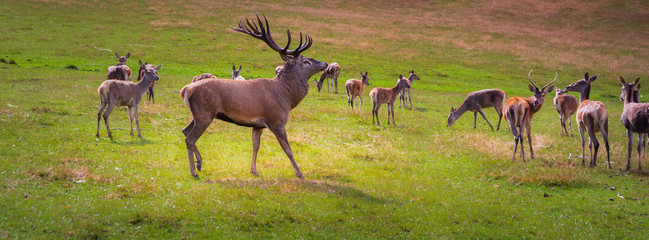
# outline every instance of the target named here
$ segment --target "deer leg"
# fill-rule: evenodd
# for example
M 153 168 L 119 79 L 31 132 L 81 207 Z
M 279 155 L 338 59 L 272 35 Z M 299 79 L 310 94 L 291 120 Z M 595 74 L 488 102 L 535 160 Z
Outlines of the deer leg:
M 531 159 L 534 159 L 534 155 L 532 143 L 531 130 L 531 122 L 528 122 L 526 125 L 527 136 L 529 144 L 531 155 Z
M 631 156 L 633 141 L 633 133 L 631 130 L 627 129 L 628 145 L 627 165 L 627 166 L 625 171 L 627 172 L 630 170 Z
M 478 108 L 477 112 L 479 112 L 483 118 L 489 125 L 490 126 L 492 131 L 494 131 L 493 127 L 488 120 L 485 115 L 482 109 L 480 108 Z M 476 125 L 475 120 L 475 119 L 474 120 L 474 129 L 475 127 L 475 123 Z M 475 115 L 474 117 L 475 118 Z
M 185 139 L 186 144 L 188 153 L 188 158 L 190 167 L 190 171 L 193 177 L 197 177 L 196 169 L 201 172 L 202 164 L 202 157 L 199 152 L 195 144 L 197 140 L 205 131 L 211 122 L 211 120 L 205 123 L 197 122 L 195 118 L 194 121 L 189 124 L 193 126 L 187 135 Z M 194 154 L 196 157 L 196 164 L 194 161 Z
M 129 114 L 130 126 L 130 135 L 133 136 L 133 108 L 127 106 L 128 116 Z
M 573 137 L 573 131 L 571 123 L 572 122 L 571 118 L 572 120 L 571 116 L 568 116 L 569 125 L 570 129 L 570 137 Z
M 114 103 L 108 103 L 107 109 L 106 110 L 103 115 L 104 120 L 107 130 L 109 138 L 113 139 L 112 138 L 112 134 L 109 127 L 108 118 L 112 111 L 115 105 Z
M 517 149 L 519 142 L 519 135 L 517 131 L 515 123 L 509 124 L 510 130 L 514 136 L 515 143 L 514 154 L 513 152 L 512 162 L 515 162 L 515 158 Z
M 139 124 L 139 118 L 138 109 L 138 105 L 133 106 L 134 116 L 138 133 L 138 137 L 142 138 L 141 132 Z
M 361 95 L 358 96 L 360 100 L 360 105 L 359 107 L 357 102 L 357 106 L 359 109 L 359 114 L 361 111 L 363 103 L 363 99 Z
M 610 150 L 608 138 L 608 124 L 606 121 L 605 125 L 600 127 L 605 146 L 607 153 L 607 161 L 608 169 L 611 169 L 610 158 L 610 154 L 609 150 Z
M 410 109 L 412 110 L 413 108 L 411 100 L 410 91 L 409 89 L 407 93 L 408 95 L 408 100 L 410 104 Z M 405 101 L 404 103 L 404 109 L 405 107 Z
M 637 148 L 638 154 L 638 173 L 641 173 L 642 171 L 641 161 L 644 156 L 643 151 L 644 146 L 645 142 L 645 135 L 647 134 L 642 133 L 638 133 L 638 144 Z
M 474 129 L 476 129 L 477 125 L 477 112 L 474 112 Z
M 97 128 L 96 137 L 99 137 L 99 130 L 101 119 L 102 113 L 106 108 L 106 102 L 102 100 L 101 103 L 101 104 L 97 117 Z
M 519 126 L 519 138 L 521 150 L 521 154 L 523 162 L 523 163 L 527 163 L 526 162 L 524 151 L 524 128 L 525 130 L 522 120 Z
M 192 117 L 191 121 L 182 131 L 185 137 L 187 137 L 187 136 L 191 130 L 194 126 L 194 120 Z
M 338 94 L 337 87 L 337 78 L 333 78 L 333 81 L 335 85 L 335 94 Z
M 263 128 L 252 128 L 252 137 L 253 147 L 252 160 L 250 173 L 256 176 L 260 176 L 259 175 L 256 169 L 256 163 L 257 155 L 260 144 L 260 138 L 262 134 L 263 130 Z
M 380 126 L 379 117 L 378 113 L 381 106 L 381 104 L 377 104 L 376 106 L 375 113 L 374 113 L 376 117 L 376 121 L 378 126 Z
M 502 115 L 502 110 L 498 110 L 500 109 L 494 107 L 497 112 L 498 116 L 499 114 L 499 118 L 498 125 L 496 131 L 498 131 L 500 127 L 503 114 Z
M 285 152 L 291 163 L 294 169 L 295 173 L 298 178 L 304 178 L 304 176 L 299 169 L 297 163 L 295 162 L 291 148 L 287 139 L 286 131 L 284 126 L 278 126 L 270 129 L 276 137 L 280 145 Z
M 590 165 L 591 167 L 596 166 L 596 161 L 599 145 L 600 145 L 596 137 L 595 129 L 593 128 L 594 129 L 589 129 L 588 133 L 590 138 L 590 145 L 589 143 L 591 150 L 591 158 Z
M 326 78 L 327 82 L 327 88 L 328 92 L 330 92 L 329 87 L 330 83 L 329 82 L 329 78 L 328 77 Z
M 585 143 L 584 132 L 584 128 L 580 123 L 579 128 L 579 130 L 581 138 L 582 152 L 582 165 L 585 166 Z

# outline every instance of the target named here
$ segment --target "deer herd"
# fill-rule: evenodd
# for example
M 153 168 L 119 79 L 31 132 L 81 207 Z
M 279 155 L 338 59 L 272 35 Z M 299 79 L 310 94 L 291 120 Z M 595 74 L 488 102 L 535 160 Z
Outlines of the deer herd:
M 313 75 L 322 72 L 319 80 L 314 80 L 319 93 L 326 78 L 328 93 L 331 78 L 334 93 L 338 93 L 337 81 L 342 67 L 337 63 L 328 63 L 301 55 L 312 46 L 313 40 L 309 35 L 300 33 L 298 45 L 294 50 L 289 49 L 292 39 L 290 30 L 286 28 L 288 43 L 282 48 L 272 38 L 267 18 L 256 15 L 256 19 L 239 20 L 238 26 L 231 29 L 262 41 L 280 56 L 284 63 L 276 68 L 274 78 L 261 78 L 247 80 L 241 76 L 241 66 L 237 69 L 233 64 L 231 79 L 218 78 L 214 74 L 206 73 L 195 76 L 190 83 L 180 90 L 180 97 L 192 115 L 191 121 L 183 130 L 191 176 L 197 177 L 202 168 L 202 157 L 195 143 L 200 138 L 214 119 L 252 128 L 252 157 L 250 173 L 257 176 L 256 162 L 262 131 L 267 128 L 272 132 L 290 161 L 297 177 L 304 178 L 295 160 L 287 137 L 286 128 L 290 112 L 306 97 L 309 87 L 309 80 Z M 552 84 L 557 80 L 557 73 L 553 80 L 539 88 L 531 79 L 532 70 L 528 73 L 530 97 L 508 97 L 504 90 L 488 89 L 470 92 L 458 108 L 452 108 L 447 120 L 447 127 L 451 127 L 465 112 L 472 111 L 474 116 L 473 129 L 477 127 L 478 112 L 493 131 L 493 126 L 486 117 L 483 108 L 494 108 L 499 118 L 496 132 L 500 129 L 503 115 L 515 140 L 512 161 L 515 161 L 519 143 L 522 161 L 526 162 L 523 137 L 527 135 L 531 159 L 534 159 L 531 134 L 531 120 L 543 105 L 546 95 L 555 88 Z M 576 120 L 581 138 L 582 152 L 582 165 L 586 164 L 584 131 L 589 135 L 590 165 L 595 167 L 599 146 L 596 133 L 600 132 L 607 151 L 607 163 L 610 170 L 608 115 L 606 107 L 602 102 L 590 100 L 591 83 L 597 79 L 598 75 L 591 77 L 586 73 L 583 79 L 578 80 L 562 89 L 556 88 L 553 102 L 560 118 L 561 136 L 572 137 L 572 115 L 576 113 Z M 135 120 L 139 138 L 141 137 L 138 113 L 139 104 L 143 94 L 147 91 L 147 99 L 155 104 L 154 87 L 159 78 L 157 74 L 161 67 L 139 61 L 137 83 L 131 81 L 132 70 L 126 65 L 130 52 L 124 56 L 114 53 L 119 60 L 117 64 L 108 68 L 107 78 L 98 89 L 100 104 L 97 116 L 97 138 L 102 116 L 106 127 L 108 136 L 112 139 L 108 118 L 115 106 L 126 106 L 131 124 L 131 133 L 133 137 L 133 118 Z M 630 171 L 630 163 L 634 133 L 638 133 L 638 172 L 642 171 L 641 160 L 644 155 L 646 139 L 649 135 L 649 103 L 639 103 L 639 78 L 629 84 L 621 76 L 622 90 L 620 98 L 624 105 L 621 122 L 627 130 L 628 142 L 628 151 L 626 171 Z M 388 126 L 392 115 L 392 124 L 396 126 L 394 115 L 394 106 L 397 96 L 405 109 L 407 101 L 413 110 L 410 89 L 415 80 L 421 79 L 410 69 L 408 77 L 400 75 L 392 88 L 377 87 L 368 92 L 372 103 L 372 124 L 380 125 L 378 114 L 381 105 L 387 104 Z M 368 72 L 360 72 L 360 79 L 348 79 L 345 84 L 348 107 L 354 112 L 354 102 L 360 113 L 363 103 L 362 94 L 364 87 L 370 85 Z M 579 101 L 574 97 L 566 92 L 579 92 Z M 570 135 L 566 126 L 566 120 L 570 129 Z

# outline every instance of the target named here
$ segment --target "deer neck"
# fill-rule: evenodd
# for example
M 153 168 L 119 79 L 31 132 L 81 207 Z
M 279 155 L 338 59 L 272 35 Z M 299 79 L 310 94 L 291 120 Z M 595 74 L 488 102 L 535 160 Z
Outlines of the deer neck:
M 143 77 L 141 81 L 137 83 L 138 89 L 138 96 L 140 96 L 146 92 L 150 86 L 152 82 L 152 80 L 151 82 L 147 76 Z
M 468 111 L 468 107 L 466 102 L 464 102 L 459 108 L 454 111 L 452 115 L 454 119 L 455 120 L 462 116 L 464 113 Z
M 530 97 L 525 99 L 528 103 L 530 107 L 531 112 L 534 113 L 538 112 L 542 107 L 544 101 L 539 104 L 535 106 L 534 103 L 534 97 Z
M 589 100 L 590 93 L 591 87 L 592 86 L 588 85 L 581 91 L 580 92 L 580 103 L 585 100 Z
M 304 98 L 307 95 L 309 87 L 308 82 L 308 78 L 311 76 L 305 76 L 297 69 L 291 69 L 295 67 L 287 65 L 277 76 L 277 80 L 279 84 L 279 88 L 277 90 L 280 96 L 289 104 L 291 109 L 297 106 Z

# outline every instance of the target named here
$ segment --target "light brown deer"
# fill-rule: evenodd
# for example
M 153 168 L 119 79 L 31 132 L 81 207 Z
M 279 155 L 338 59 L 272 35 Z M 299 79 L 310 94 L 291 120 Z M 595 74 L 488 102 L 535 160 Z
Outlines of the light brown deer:
M 555 93 L 555 97 L 553 100 L 555 108 L 560 116 L 561 130 L 561 135 L 564 136 L 564 131 L 566 136 L 573 137 L 572 130 L 571 122 L 571 117 L 577 110 L 579 104 L 574 96 L 566 94 L 567 90 L 563 90 L 556 87 Z M 569 123 L 570 129 L 570 136 L 568 133 L 566 126 L 566 119 Z
M 359 113 L 361 109 L 363 104 L 362 94 L 364 86 L 369 86 L 369 80 L 368 73 L 362 74 L 364 73 L 360 72 L 361 76 L 361 80 L 355 79 L 350 79 L 346 81 L 345 86 L 346 92 L 348 99 L 348 104 L 351 108 L 353 113 L 353 111 L 355 98 L 357 97 L 361 100 L 360 101 Z M 357 108 L 358 106 L 358 102 L 356 102 Z
M 115 55 L 119 60 L 119 62 L 114 66 L 110 66 L 107 71 L 107 79 L 110 80 L 112 79 L 117 80 L 123 80 L 130 81 L 132 76 L 132 70 L 125 64 L 130 55 L 128 52 L 126 56 L 121 56 L 117 53 L 115 53 Z
M 140 132 L 138 112 L 138 107 L 141 100 L 142 96 L 148 89 L 151 84 L 159 79 L 157 72 L 161 66 L 150 68 L 143 66 L 140 67 L 144 69 L 144 74 L 141 81 L 138 83 L 128 81 L 110 80 L 104 81 L 98 89 L 98 92 L 100 96 L 101 105 L 97 117 L 97 128 L 96 137 L 99 137 L 99 128 L 102 115 L 103 116 L 109 137 L 113 138 L 109 127 L 108 118 L 115 106 L 127 106 L 131 126 L 131 136 L 133 136 L 133 118 L 135 118 L 139 138 L 142 137 Z
M 401 103 L 403 103 L 403 106 L 405 109 L 406 105 L 406 100 L 408 100 L 410 104 L 410 108 L 412 111 L 412 104 L 410 94 L 410 88 L 404 88 L 401 92 L 399 97 L 400 101 L 399 108 L 401 108 Z M 414 72 L 414 70 L 410 70 L 408 80 L 409 80 L 409 84 L 412 88 L 412 84 L 414 83 L 414 80 L 420 80 L 420 79 Z
M 528 98 L 516 97 L 509 98 L 505 103 L 503 110 L 503 114 L 505 115 L 505 120 L 508 122 L 510 130 L 514 136 L 515 146 L 512 160 L 514 162 L 519 141 L 521 146 L 521 155 L 524 163 L 526 163 L 524 151 L 523 136 L 527 131 L 527 136 L 530 148 L 531 159 L 534 159 L 534 155 L 533 150 L 531 134 L 531 120 L 534 114 L 540 110 L 543 104 L 546 94 L 554 89 L 554 86 L 547 87 L 551 84 L 558 78 L 555 72 L 555 78 L 549 83 L 545 85 L 540 89 L 537 87 L 531 79 L 531 70 L 528 74 L 528 78 L 531 84 L 532 85 L 528 85 L 529 89 L 534 95 Z
M 138 71 L 138 76 L 137 80 L 139 83 L 143 77 L 145 72 L 145 68 L 154 68 L 155 66 L 146 62 L 143 64 L 140 59 L 139 62 L 140 67 Z M 147 91 L 147 101 L 151 101 L 154 103 L 155 103 L 154 96 L 154 88 L 156 81 L 152 82 Z
M 404 76 L 400 75 L 396 85 L 392 88 L 388 88 L 378 87 L 371 90 L 369 94 L 373 106 L 372 113 L 373 126 L 375 117 L 378 127 L 380 124 L 378 116 L 378 112 L 382 104 L 387 104 L 388 120 L 388 125 L 390 125 L 390 115 L 392 115 L 392 122 L 396 127 L 396 122 L 394 119 L 394 104 L 396 100 L 398 93 L 404 88 L 409 88 L 410 86 L 408 80 Z
M 273 133 L 292 164 L 297 177 L 304 178 L 295 161 L 287 137 L 285 126 L 288 120 L 290 110 L 296 107 L 308 93 L 308 79 L 313 75 L 327 68 L 327 63 L 300 55 L 311 46 L 313 41 L 311 37 L 305 34 L 304 42 L 301 33 L 299 45 L 295 50 L 288 50 L 291 42 L 291 34 L 287 27 L 288 42 L 286 47 L 281 47 L 276 44 L 271 35 L 265 15 L 263 23 L 257 14 L 257 22 L 246 19 L 247 26 L 239 19 L 239 28 L 231 28 L 236 31 L 241 32 L 263 41 L 273 50 L 277 52 L 285 62 L 284 68 L 277 77 L 270 79 L 263 78 L 244 81 L 237 81 L 229 79 L 214 79 L 192 83 L 181 89 L 180 95 L 187 106 L 191 111 L 193 119 L 183 131 L 187 148 L 190 171 L 193 176 L 198 176 L 195 169 L 201 170 L 202 164 L 202 158 L 195 144 L 196 140 L 201 137 L 214 118 L 239 125 L 252 128 L 252 137 L 253 147 L 251 168 L 250 172 L 257 177 L 256 162 L 257 154 L 263 129 L 267 128 Z
M 584 131 L 586 131 L 590 137 L 589 146 L 591 157 L 590 166 L 596 166 L 596 161 L 599 145 L 596 136 L 596 132 L 601 132 L 607 152 L 607 162 L 610 170 L 610 160 L 608 134 L 608 112 L 605 106 L 602 102 L 589 100 L 591 85 L 592 82 L 597 79 L 598 75 L 590 78 L 588 73 L 586 73 L 584 78 L 566 86 L 566 90 L 580 93 L 580 104 L 576 113 L 576 120 L 578 124 L 581 138 L 582 148 L 582 164 L 585 165 L 585 144 Z
M 503 114 L 502 110 L 506 99 L 506 95 L 505 91 L 498 89 L 486 89 L 484 90 L 470 92 L 467 96 L 462 104 L 456 109 L 452 107 L 449 116 L 448 115 L 447 127 L 451 127 L 457 119 L 461 117 L 465 112 L 470 111 L 474 113 L 474 129 L 476 128 L 477 122 L 477 113 L 480 113 L 481 115 L 489 125 L 493 131 L 493 127 L 487 119 L 482 109 L 490 107 L 494 107 L 499 117 L 498 125 L 496 130 L 500 130 L 499 129 Z
M 624 108 L 621 117 L 621 121 L 627 130 L 628 144 L 628 151 L 626 171 L 630 171 L 631 155 L 633 144 L 633 133 L 638 133 L 638 144 L 637 148 L 638 154 L 638 172 L 642 173 L 642 166 L 641 164 L 643 156 L 645 156 L 645 150 L 646 138 L 649 133 L 649 103 L 638 103 L 638 91 L 640 87 L 638 78 L 632 83 L 627 83 L 621 76 L 619 80 L 623 83 L 621 96 L 624 100 Z
M 204 74 L 197 75 L 192 79 L 192 83 L 195 82 L 205 79 L 212 78 L 217 78 L 216 76 L 210 73 L 202 73 Z
M 241 69 L 241 65 L 240 65 L 238 70 L 236 69 L 234 65 L 232 67 L 232 79 L 234 80 L 243 81 L 247 80 L 244 77 L 240 76 Z
M 337 80 L 341 69 L 339 64 L 334 62 L 334 63 L 329 64 L 328 66 L 323 72 L 321 76 L 319 81 L 315 81 L 317 85 L 318 91 L 319 93 L 322 88 L 325 78 L 327 81 L 327 89 L 329 93 L 329 79 L 332 79 L 332 85 L 335 85 L 334 93 L 338 94 L 337 87 Z

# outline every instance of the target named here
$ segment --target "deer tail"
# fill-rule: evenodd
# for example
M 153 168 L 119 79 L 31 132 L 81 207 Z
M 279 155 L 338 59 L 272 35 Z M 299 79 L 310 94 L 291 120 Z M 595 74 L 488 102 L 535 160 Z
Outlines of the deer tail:
M 183 101 L 185 104 L 185 106 L 189 108 L 190 107 L 188 98 L 189 98 L 188 94 L 186 94 L 186 90 L 187 86 L 183 87 L 180 91 L 180 95 L 183 100 Z

